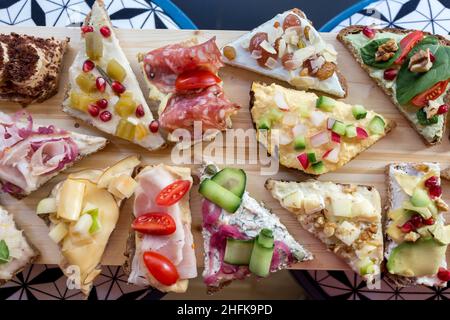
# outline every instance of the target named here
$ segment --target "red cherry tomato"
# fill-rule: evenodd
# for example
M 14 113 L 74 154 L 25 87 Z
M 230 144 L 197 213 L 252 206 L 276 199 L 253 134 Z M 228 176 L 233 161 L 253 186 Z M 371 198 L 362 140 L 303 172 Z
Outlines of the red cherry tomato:
M 221 79 L 211 72 L 207 70 L 194 70 L 192 71 L 188 71 L 181 74 L 177 77 L 175 84 L 176 90 L 181 91 L 187 90 L 200 89 L 208 87 L 216 84 L 221 82 Z
M 417 43 L 422 40 L 424 35 L 422 31 L 414 31 L 403 38 L 400 42 L 400 48 L 401 52 L 399 56 L 395 61 L 394 63 L 396 64 L 400 64 L 401 65 L 408 54 Z
M 418 107 L 422 107 L 427 105 L 428 101 L 437 99 L 440 96 L 444 93 L 447 87 L 449 80 L 444 80 L 446 81 L 441 81 L 437 83 L 432 87 L 424 92 L 416 96 L 411 100 L 412 104 Z
M 170 235 L 176 231 L 176 225 L 174 220 L 169 214 L 165 213 L 148 213 L 141 215 L 134 220 L 132 224 L 132 228 L 136 231 L 146 234 L 155 235 Z
M 177 180 L 160 191 L 155 200 L 157 205 L 164 206 L 171 206 L 177 202 L 189 191 L 191 183 L 187 180 Z
M 162 284 L 169 286 L 177 282 L 179 275 L 177 270 L 174 264 L 166 257 L 156 252 L 152 251 L 146 251 L 143 255 L 143 259 L 146 266 L 150 274 L 158 281 Z
M 292 14 L 288 14 L 290 15 L 287 15 L 285 19 L 284 18 L 283 26 L 282 26 L 284 31 L 285 30 L 290 27 L 299 26 L 300 26 L 301 22 L 297 15 Z

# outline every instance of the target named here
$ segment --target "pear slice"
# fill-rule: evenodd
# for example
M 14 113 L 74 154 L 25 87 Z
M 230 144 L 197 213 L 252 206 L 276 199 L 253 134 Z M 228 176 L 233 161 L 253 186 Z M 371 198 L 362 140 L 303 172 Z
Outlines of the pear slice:
M 106 170 L 104 172 L 100 177 L 97 183 L 97 188 L 103 188 L 107 189 L 109 185 L 114 178 L 128 172 L 136 167 L 141 163 L 137 156 L 130 156 L 120 161 Z

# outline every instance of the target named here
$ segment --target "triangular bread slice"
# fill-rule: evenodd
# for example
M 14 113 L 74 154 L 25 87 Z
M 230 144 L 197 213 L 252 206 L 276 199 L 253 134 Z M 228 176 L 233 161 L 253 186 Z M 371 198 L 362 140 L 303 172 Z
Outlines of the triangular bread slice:
M 112 166 L 104 169 L 90 169 L 70 174 L 67 179 L 61 182 L 54 187 L 49 197 L 41 200 L 37 207 L 37 214 L 44 217 L 50 229 L 49 237 L 60 246 L 62 258 L 59 264 L 60 268 L 68 278 L 69 289 L 79 289 L 87 297 L 91 291 L 95 279 L 101 272 L 101 262 L 111 234 L 115 228 L 119 218 L 120 208 L 125 199 L 131 197 L 137 185 L 132 177 L 135 172 L 136 167 L 140 165 L 140 161 L 135 155 L 123 159 Z
M 404 103 L 400 103 L 397 87 L 397 83 L 398 75 L 391 80 L 385 79 L 383 68 L 379 69 L 365 64 L 361 54 L 361 49 L 374 40 L 389 39 L 393 39 L 399 43 L 404 37 L 416 31 L 416 30 L 392 28 L 378 29 L 374 29 L 375 35 L 373 38 L 368 38 L 363 34 L 363 30 L 367 26 L 355 25 L 344 28 L 340 31 L 337 38 L 350 52 L 354 58 L 391 100 L 397 108 L 427 144 L 432 145 L 440 143 L 445 130 L 446 114 L 436 115 L 437 110 L 440 105 L 450 103 L 450 85 L 447 85 L 445 92 L 431 104 L 424 108 L 413 106 L 410 100 L 421 92 L 405 95 L 404 92 L 414 92 L 410 89 L 422 87 L 411 81 L 405 81 L 404 88 L 401 99 L 407 101 Z M 450 41 L 444 37 L 439 35 L 433 35 L 427 32 L 422 32 L 424 39 L 432 37 L 436 39 L 435 49 L 437 46 L 450 47 Z M 406 67 L 410 68 L 408 57 L 403 62 L 404 66 L 400 69 L 405 71 Z M 389 67 L 397 71 L 401 66 L 394 63 Z M 421 109 L 427 112 L 420 113 L 424 115 L 422 120 L 416 115 Z M 435 82 L 424 88 L 428 89 L 438 81 Z M 435 70 L 438 75 L 443 74 L 440 70 Z M 426 45 L 422 48 L 433 47 L 430 45 Z M 400 53 L 402 50 L 398 44 Z M 417 75 L 417 79 L 421 79 Z
M 26 266 L 34 261 L 38 257 L 39 253 L 29 242 L 22 231 L 18 229 L 14 221 L 13 215 L 7 212 L 4 208 L 0 206 L 0 286 L 11 280 L 14 276 L 22 271 Z
M 209 293 L 214 293 L 235 280 L 241 280 L 252 275 L 248 265 L 230 264 L 224 262 L 224 257 L 227 239 L 255 239 L 264 228 L 272 231 L 275 245 L 270 267 L 270 273 L 287 268 L 294 263 L 311 260 L 313 256 L 310 252 L 297 242 L 275 214 L 262 203 L 251 197 L 248 192 L 244 190 L 240 206 L 233 214 L 206 199 L 202 199 L 202 213 L 203 217 L 202 232 L 204 243 L 205 256 L 203 278 Z M 213 164 L 208 164 L 202 168 L 201 181 L 212 178 L 214 172 L 218 172 L 219 168 Z
M 343 259 L 354 271 L 365 279 L 368 284 L 374 284 L 380 277 L 380 266 L 383 260 L 382 208 L 380 195 L 374 187 L 361 185 L 341 184 L 312 180 L 304 182 L 288 182 L 269 179 L 264 186 L 270 191 L 273 197 L 279 201 L 281 206 L 294 214 L 302 226 L 306 230 L 322 241 L 328 249 Z
M 324 96 L 318 96 L 314 93 L 285 88 L 276 84 L 267 85 L 254 82 L 251 89 L 250 109 L 253 122 L 257 130 L 257 140 L 265 146 L 269 154 L 279 158 L 280 163 L 285 167 L 297 169 L 309 174 L 318 175 L 337 170 L 384 137 L 395 127 L 395 123 L 374 111 L 366 109 L 361 105 L 353 105 Z
M 92 5 L 92 10 L 84 22 L 80 44 L 80 49 L 69 71 L 69 83 L 63 103 L 63 111 L 90 124 L 107 133 L 132 142 L 150 150 L 154 150 L 165 147 L 165 142 L 159 131 L 159 126 L 150 109 L 140 88 L 136 77 L 125 54 L 122 50 L 102 0 L 98 0 Z M 100 78 L 105 87 L 99 91 L 96 81 Z M 84 70 L 85 61 L 89 61 L 90 67 Z M 117 82 L 122 85 L 125 89 L 117 89 Z M 98 103 L 104 98 L 108 103 Z M 92 48 L 99 48 L 96 53 Z M 83 89 L 79 86 L 81 82 Z
M 242 68 L 284 81 L 299 89 L 321 91 L 339 97 L 345 97 L 348 90 L 346 80 L 339 71 L 337 65 L 337 53 L 332 45 L 326 42 L 301 10 L 296 8 L 282 13 L 228 44 L 222 50 L 227 64 Z
M 17 198 L 21 198 L 28 195 L 39 188 L 45 183 L 58 174 L 83 158 L 104 148 L 109 141 L 105 138 L 82 134 L 54 127 L 53 125 L 45 126 L 34 123 L 31 115 L 24 111 L 21 111 L 12 116 L 0 112 L 0 182 L 3 191 L 8 193 Z

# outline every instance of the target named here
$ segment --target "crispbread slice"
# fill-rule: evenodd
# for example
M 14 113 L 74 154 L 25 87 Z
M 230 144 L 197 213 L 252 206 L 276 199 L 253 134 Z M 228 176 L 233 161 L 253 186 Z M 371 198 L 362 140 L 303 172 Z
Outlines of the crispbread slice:
M 133 99 L 137 106 L 141 105 L 144 112 L 144 116 L 134 117 L 134 111 L 131 115 L 122 117 L 115 110 L 115 106 L 117 99 L 107 83 L 105 91 L 111 95 L 106 97 L 109 101 L 107 109 L 111 114 L 114 119 L 104 122 L 86 112 L 71 107 L 71 101 L 70 94 L 72 90 L 81 92 L 76 83 L 75 78 L 82 73 L 82 65 L 85 59 L 89 59 L 85 53 L 85 39 L 81 40 L 81 47 L 69 71 L 69 79 L 62 107 L 63 111 L 76 118 L 80 119 L 93 126 L 109 134 L 116 136 L 116 131 L 120 121 L 125 120 L 136 126 L 134 136 L 128 140 L 150 150 L 155 150 L 167 147 L 165 140 L 159 132 L 153 133 L 149 131 L 149 125 L 154 119 L 152 112 L 149 107 L 141 90 L 137 79 L 126 56 L 125 55 L 120 45 L 105 7 L 103 0 L 96 0 L 92 6 L 92 11 L 85 17 L 84 26 L 94 25 L 96 33 L 101 27 L 106 26 L 111 30 L 111 34 L 106 41 L 111 41 L 114 53 L 110 58 L 116 59 L 126 71 L 126 77 L 123 83 L 125 89 L 133 94 Z M 93 97 L 100 98 L 97 91 Z M 106 62 L 102 61 L 105 65 L 103 70 L 106 71 Z M 143 136 L 138 136 L 136 132 L 140 132 Z M 89 72 L 97 72 L 95 69 Z M 103 75 L 99 71 L 97 75 Z
M 394 90 L 385 86 L 381 80 L 371 76 L 371 77 L 390 99 L 397 108 L 408 121 L 412 128 L 414 128 L 426 143 L 430 145 L 438 144 L 441 142 L 445 126 L 447 116 L 445 113 L 441 130 L 442 134 L 431 138 L 428 138 L 422 133 L 420 124 L 415 124 L 413 120 L 409 117 L 407 112 L 402 105 L 399 104 L 396 99 Z M 370 75 L 370 67 L 364 64 L 363 60 L 361 58 L 358 50 L 345 37 L 350 34 L 354 34 L 362 32 L 362 31 L 365 26 L 359 25 L 353 25 L 355 26 L 350 26 L 343 29 L 338 33 L 337 38 L 350 52 L 363 69 Z M 389 32 L 397 34 L 407 34 L 416 30 L 409 29 L 385 28 L 376 31 L 381 33 L 385 32 Z M 450 46 L 450 41 L 444 37 L 439 35 L 432 35 L 439 39 L 442 45 Z M 450 103 L 450 90 L 448 90 L 444 97 L 444 103 Z M 431 35 L 430 33 L 424 32 L 425 35 Z
M 383 258 L 382 211 L 380 195 L 374 187 L 361 185 L 341 184 L 311 180 L 304 182 L 291 182 L 268 179 L 265 185 L 266 189 L 270 191 L 273 197 L 279 201 L 282 207 L 294 214 L 304 229 L 311 233 L 325 244 L 327 248 L 345 261 L 355 272 L 359 274 L 371 285 L 379 280 Z

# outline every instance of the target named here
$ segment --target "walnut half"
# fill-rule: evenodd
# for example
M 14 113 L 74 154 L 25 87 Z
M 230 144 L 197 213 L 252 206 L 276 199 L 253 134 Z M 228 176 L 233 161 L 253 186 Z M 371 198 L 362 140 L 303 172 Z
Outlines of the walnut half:
M 432 67 L 433 63 L 431 61 L 430 51 L 427 47 L 426 51 L 421 49 L 413 55 L 410 59 L 408 67 L 411 72 L 416 72 L 421 73 L 429 71 Z
M 379 46 L 377 51 L 375 54 L 375 61 L 379 62 L 386 61 L 387 61 L 393 57 L 398 50 L 399 49 L 397 43 L 394 39 L 389 39 L 388 41 L 383 44 Z

